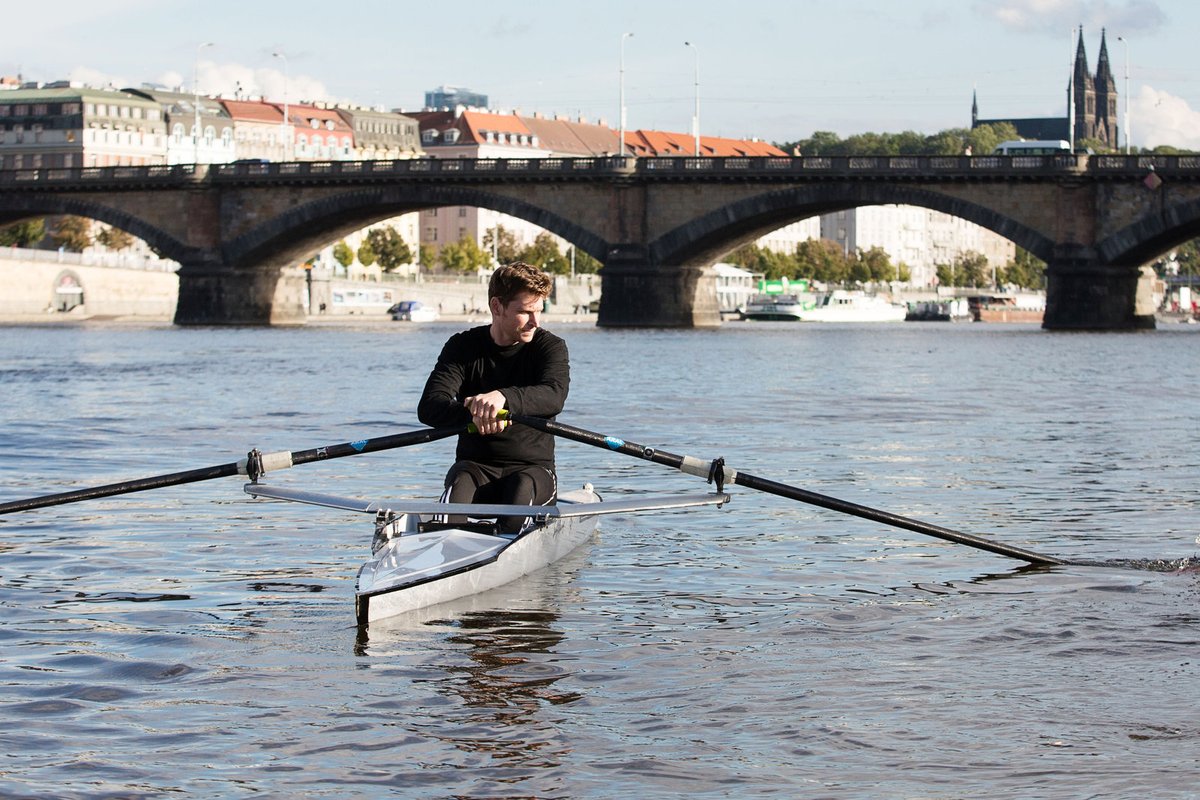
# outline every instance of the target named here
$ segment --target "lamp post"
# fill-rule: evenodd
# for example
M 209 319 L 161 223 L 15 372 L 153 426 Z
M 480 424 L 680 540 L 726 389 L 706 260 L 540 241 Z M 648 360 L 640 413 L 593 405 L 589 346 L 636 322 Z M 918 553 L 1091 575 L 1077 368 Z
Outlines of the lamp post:
M 619 155 L 623 157 L 625 154 L 626 109 L 624 91 L 624 49 L 625 39 L 634 36 L 630 31 L 622 34 L 620 42 L 619 96 L 619 125 L 620 129 L 619 144 Z
M 1125 106 L 1124 111 L 1124 123 L 1125 133 L 1126 155 L 1131 154 L 1130 124 L 1129 119 L 1130 112 L 1129 109 L 1130 102 L 1129 87 L 1129 53 L 1128 42 L 1123 36 L 1119 36 L 1117 40 L 1122 42 L 1124 46 L 1125 56 L 1124 81 Z
M 199 164 L 199 145 L 201 120 L 199 94 L 198 79 L 198 68 L 201 49 L 214 46 L 214 42 L 206 42 L 198 45 L 196 49 L 196 56 L 194 62 L 193 88 L 194 92 L 194 116 L 193 139 L 194 148 L 193 157 L 193 164 Z
M 694 127 L 695 156 L 699 157 L 701 153 L 700 146 L 700 67 L 699 52 L 698 48 L 695 44 L 685 41 L 685 46 L 695 49 L 695 76 L 694 80 L 695 88 L 695 106 L 693 123 Z
M 273 57 L 279 58 L 283 61 L 285 69 L 284 104 L 284 112 L 282 134 L 284 139 L 285 157 L 288 162 L 293 161 L 292 151 L 293 143 L 290 129 L 289 108 L 289 91 L 290 73 L 288 60 L 285 54 L 281 52 L 272 52 Z

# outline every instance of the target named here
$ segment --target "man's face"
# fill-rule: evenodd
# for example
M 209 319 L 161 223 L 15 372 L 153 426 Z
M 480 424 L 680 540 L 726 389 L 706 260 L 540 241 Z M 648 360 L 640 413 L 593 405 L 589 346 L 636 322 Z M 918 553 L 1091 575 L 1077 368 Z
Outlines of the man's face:
M 492 316 L 491 333 L 493 339 L 499 346 L 506 346 L 521 342 L 530 342 L 539 326 L 539 318 L 545 299 L 530 292 L 522 292 L 506 304 L 502 304 L 499 298 L 490 298 L 489 305 Z

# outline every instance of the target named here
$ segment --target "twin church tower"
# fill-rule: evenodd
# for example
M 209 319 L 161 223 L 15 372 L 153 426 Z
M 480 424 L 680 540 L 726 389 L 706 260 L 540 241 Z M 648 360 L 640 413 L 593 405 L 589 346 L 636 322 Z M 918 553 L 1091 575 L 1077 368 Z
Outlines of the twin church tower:
M 1074 110 L 1062 118 L 979 119 L 977 97 L 973 96 L 972 111 L 972 129 L 981 125 L 1007 122 L 1014 125 L 1020 138 L 1034 140 L 1070 140 L 1070 113 L 1074 115 L 1074 140 L 1095 139 L 1114 149 L 1119 147 L 1119 139 L 1116 84 L 1108 55 L 1105 33 L 1102 29 L 1099 58 L 1095 75 L 1089 73 L 1082 29 L 1080 29 L 1072 76 L 1068 90 L 1068 107 Z

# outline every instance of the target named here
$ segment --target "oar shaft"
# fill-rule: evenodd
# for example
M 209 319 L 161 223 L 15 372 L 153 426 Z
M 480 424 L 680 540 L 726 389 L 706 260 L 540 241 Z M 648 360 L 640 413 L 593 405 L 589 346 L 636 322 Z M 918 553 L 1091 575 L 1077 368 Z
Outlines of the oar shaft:
M 120 482 L 4 503 L 0 504 L 0 514 L 8 513 L 142 491 L 231 476 L 250 473 L 249 457 L 232 463 Z M 465 426 L 422 429 L 411 432 L 330 445 L 293 452 L 285 451 L 256 455 L 258 463 L 257 469 L 263 472 L 277 471 L 296 465 L 430 442 L 464 432 Z
M 732 481 L 738 485 L 889 525 L 965 545 L 1034 564 L 1059 565 L 1066 563 L 1062 560 L 928 523 L 817 493 L 742 472 L 736 472 Z
M 198 469 L 115 483 L 9 502 L 0 504 L 0 514 L 22 511 L 147 490 L 231 476 L 239 474 L 239 469 L 244 474 L 244 461 Z
M 723 466 L 719 475 L 724 481 L 771 494 L 924 534 L 1038 565 L 1058 565 L 1068 563 L 1059 559 L 998 543 L 976 536 L 842 500 L 731 469 Z M 517 415 L 507 415 L 511 420 L 560 437 L 667 465 L 689 474 L 712 479 L 715 474 L 713 462 L 669 453 L 622 439 L 589 431 L 547 419 Z

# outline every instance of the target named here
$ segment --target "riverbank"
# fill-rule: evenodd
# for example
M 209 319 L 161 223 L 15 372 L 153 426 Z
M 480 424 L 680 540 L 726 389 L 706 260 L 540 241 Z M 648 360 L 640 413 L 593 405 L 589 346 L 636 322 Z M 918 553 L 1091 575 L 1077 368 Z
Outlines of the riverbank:
M 93 314 L 72 311 L 68 312 L 47 312 L 36 314 L 0 313 L 0 326 L 51 326 L 101 324 L 110 325 L 173 325 L 173 316 L 164 314 L 154 315 L 117 315 Z M 396 322 L 385 314 L 327 315 L 309 316 L 305 325 L 311 327 L 360 327 L 371 325 L 405 327 L 426 325 L 455 324 L 468 327 L 487 323 L 491 318 L 484 314 L 443 314 L 437 322 L 429 323 Z M 596 325 L 597 313 L 544 313 L 540 320 L 547 326 L 576 325 Z

